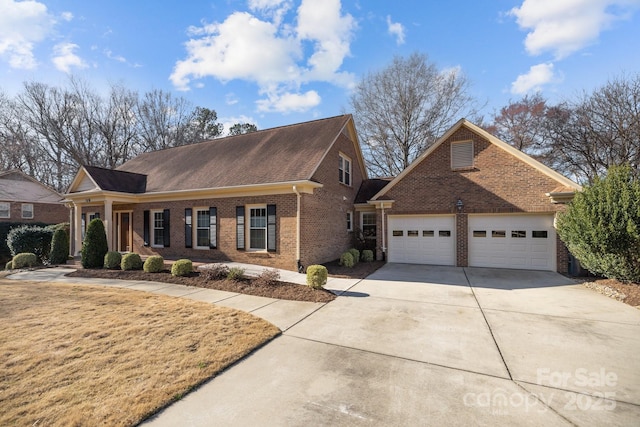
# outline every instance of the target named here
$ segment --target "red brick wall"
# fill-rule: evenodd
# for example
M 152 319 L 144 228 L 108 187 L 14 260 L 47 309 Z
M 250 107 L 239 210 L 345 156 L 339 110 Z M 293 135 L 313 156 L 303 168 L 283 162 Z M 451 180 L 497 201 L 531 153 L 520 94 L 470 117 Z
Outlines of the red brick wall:
M 6 218 L 0 219 L 3 222 L 9 222 L 34 223 L 39 222 L 49 224 L 56 224 L 65 222 L 69 222 L 70 216 L 70 211 L 64 204 L 58 203 L 37 203 L 23 202 L 7 201 L 10 205 L 10 218 Z M 22 218 L 22 203 L 29 203 L 33 205 L 34 217 L 31 219 Z
M 347 232 L 346 211 L 354 211 L 354 220 L 357 215 L 353 207 L 354 200 L 363 178 L 355 148 L 353 142 L 347 137 L 341 134 L 317 170 L 312 179 L 323 184 L 323 188 L 316 189 L 313 195 L 302 194 L 301 237 L 301 261 L 304 266 L 332 261 L 339 258 L 342 253 L 353 246 L 353 232 Z M 347 186 L 339 182 L 338 166 L 339 162 L 339 152 L 351 158 L 352 166 L 351 185 Z
M 392 209 L 386 210 L 386 214 L 433 214 L 456 213 L 457 245 L 457 266 L 468 266 L 468 257 L 467 214 L 480 213 L 507 213 L 544 212 L 553 213 L 563 209 L 563 205 L 552 204 L 546 194 L 560 185 L 557 181 L 464 127 L 456 132 L 410 172 L 386 194 L 385 198 L 395 200 Z M 455 171 L 451 169 L 450 151 L 452 141 L 466 141 L 473 140 L 474 146 L 474 168 Z M 558 242 L 558 271 L 562 272 L 566 270 L 567 251 L 563 244 Z M 455 204 L 459 198 L 464 204 L 462 212 L 458 212 Z M 381 235 L 377 244 L 381 245 Z

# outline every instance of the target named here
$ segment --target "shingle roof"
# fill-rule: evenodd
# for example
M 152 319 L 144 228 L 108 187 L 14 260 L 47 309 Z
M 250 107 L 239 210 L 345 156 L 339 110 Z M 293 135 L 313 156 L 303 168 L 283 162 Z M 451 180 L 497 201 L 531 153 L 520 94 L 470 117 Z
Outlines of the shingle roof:
M 118 170 L 147 175 L 146 192 L 154 192 L 227 187 L 306 180 L 310 180 L 317 167 L 333 143 L 350 119 L 350 114 L 330 118 L 281 127 L 184 146 L 161 150 L 142 154 L 120 166 Z
M 93 166 L 84 166 L 84 168 L 100 189 L 107 191 L 114 191 L 128 193 L 144 193 L 146 190 L 146 176 L 141 174 L 123 171 L 107 169 Z
M 8 170 L 10 171 L 0 172 L 0 201 L 32 202 L 37 203 L 59 203 L 62 199 L 61 195 L 55 191 L 19 170 Z
M 384 178 L 382 179 L 373 179 L 363 180 L 356 196 L 354 204 L 358 204 L 365 203 L 369 200 L 387 185 L 393 178 Z

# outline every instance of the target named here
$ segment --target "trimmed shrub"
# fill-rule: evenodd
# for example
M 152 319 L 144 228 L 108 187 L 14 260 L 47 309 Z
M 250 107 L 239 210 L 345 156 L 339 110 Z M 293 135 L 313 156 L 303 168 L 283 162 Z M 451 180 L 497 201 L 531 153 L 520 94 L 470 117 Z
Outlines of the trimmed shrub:
M 154 255 L 147 258 L 143 265 L 143 270 L 148 273 L 158 273 L 164 270 L 164 261 L 163 257 L 158 255 Z
M 32 253 L 20 253 L 15 255 L 12 261 L 12 265 L 13 269 L 18 269 L 28 267 L 32 267 L 38 264 L 38 260 L 36 255 Z
M 57 228 L 54 232 L 51 244 L 51 250 L 49 256 L 49 260 L 51 264 L 65 264 L 68 259 L 69 255 L 69 237 L 66 231 L 62 228 Z
M 188 259 L 179 259 L 172 265 L 171 272 L 172 276 L 186 276 L 190 274 L 193 270 L 192 261 Z
M 275 269 L 264 269 L 261 274 L 257 276 L 254 280 L 256 284 L 261 286 L 264 285 L 269 286 L 273 286 L 278 284 L 280 280 L 280 274 L 279 270 Z
M 353 255 L 349 252 L 345 252 L 341 255 L 340 260 L 340 265 L 342 265 L 348 268 L 352 268 L 355 265 Z
M 97 218 L 90 222 L 87 228 L 81 251 L 81 261 L 83 268 L 101 268 L 104 263 L 104 258 L 108 250 L 108 245 L 103 221 Z
M 11 260 L 13 256 L 10 249 L 7 244 L 7 240 L 8 234 L 12 229 L 17 228 L 23 226 L 31 226 L 46 227 L 47 224 L 39 222 L 31 222 L 27 224 L 19 222 L 0 222 L 0 262 L 5 263 Z
M 365 262 L 372 262 L 374 259 L 373 251 L 371 250 L 363 250 L 362 253 L 362 261 Z
M 5 266 L 5 270 L 12 270 L 13 268 L 13 263 L 12 261 L 8 261 Z
M 325 286 L 327 282 L 328 272 L 326 267 L 321 265 L 311 265 L 307 267 L 307 274 L 306 281 L 308 286 L 315 289 L 321 289 Z
M 121 268 L 123 271 L 134 270 L 138 270 L 142 269 L 143 265 L 140 255 L 135 253 L 126 253 L 122 258 L 121 264 Z
M 223 264 L 215 264 L 211 266 L 206 268 L 201 268 L 200 271 L 201 277 L 203 277 L 207 280 L 221 280 L 226 279 L 229 273 L 229 267 Z
M 227 278 L 231 280 L 237 280 L 242 279 L 245 273 L 245 269 L 244 269 L 240 267 L 231 267 L 227 275 Z
M 120 269 L 122 260 L 122 256 L 120 252 L 114 251 L 110 251 L 105 254 L 104 259 L 103 267 L 107 269 Z
M 352 248 L 347 251 L 352 254 L 353 258 L 354 264 L 357 264 L 360 260 L 360 252 L 358 249 Z
M 583 191 L 577 193 L 565 212 L 558 215 L 557 226 L 558 234 L 569 250 L 580 262 L 582 266 L 594 274 L 629 282 L 640 282 L 640 174 L 628 165 L 609 168 L 606 178 L 596 178 L 592 185 L 585 186 Z
M 43 263 L 47 261 L 49 256 L 53 232 L 49 227 L 34 226 L 28 225 L 11 229 L 7 236 L 7 245 L 14 256 L 20 253 L 31 253 L 35 254 L 39 261 Z

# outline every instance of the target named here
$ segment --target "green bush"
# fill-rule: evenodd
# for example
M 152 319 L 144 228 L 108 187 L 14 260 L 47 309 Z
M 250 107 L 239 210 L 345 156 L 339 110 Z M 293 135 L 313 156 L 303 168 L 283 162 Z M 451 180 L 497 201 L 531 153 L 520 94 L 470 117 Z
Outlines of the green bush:
M 315 289 L 321 289 L 325 286 L 327 282 L 328 272 L 326 267 L 321 265 L 311 265 L 307 267 L 307 274 L 306 281 L 308 286 Z
M 51 250 L 49 255 L 49 259 L 51 264 L 65 264 L 68 259 L 69 253 L 69 237 L 66 231 L 62 228 L 57 228 L 54 232 L 51 244 Z
M 81 261 L 83 268 L 101 268 L 104 263 L 104 258 L 108 250 L 108 245 L 103 222 L 97 218 L 90 222 L 87 228 L 81 251 Z
M 7 243 L 12 255 L 23 253 L 34 253 L 40 262 L 43 263 L 47 261 L 49 256 L 53 232 L 50 228 L 46 227 L 28 225 L 11 229 L 7 236 Z
M 140 255 L 133 253 L 126 253 L 122 258 L 121 264 L 121 268 L 123 271 L 134 270 L 138 270 L 142 269 L 143 265 Z
M 244 269 L 240 267 L 231 267 L 227 275 L 227 278 L 231 280 L 237 280 L 242 279 L 245 273 L 245 269 Z
M 110 251 L 105 254 L 104 259 L 103 267 L 107 269 L 120 269 L 122 260 L 122 256 L 120 252 L 114 251 Z
M 352 248 L 347 251 L 350 252 L 352 254 L 353 258 L 354 264 L 357 264 L 360 260 L 360 252 L 358 249 Z
M 12 265 L 13 269 L 18 269 L 28 267 L 33 267 L 38 264 L 38 260 L 36 255 L 32 253 L 20 253 L 15 255 L 12 261 Z
M 365 262 L 372 262 L 374 259 L 373 251 L 371 250 L 366 250 L 366 249 L 362 251 L 362 261 Z
M 7 240 L 8 234 L 12 229 L 27 225 L 30 226 L 46 227 L 47 224 L 39 222 L 31 222 L 27 224 L 19 222 L 0 222 L 0 263 L 5 263 L 12 259 L 12 254 L 10 249 L 7 244 Z
M 172 265 L 171 270 L 171 274 L 174 276 L 186 276 L 190 274 L 193 270 L 192 260 L 187 259 L 179 259 Z
M 5 270 L 12 270 L 13 268 L 13 263 L 12 261 L 8 261 L 5 266 Z
M 340 265 L 342 265 L 348 268 L 352 268 L 355 264 L 353 256 L 351 252 L 345 252 L 341 255 L 340 260 Z
M 229 273 L 229 267 L 223 264 L 215 264 L 202 269 L 201 267 L 200 271 L 201 277 L 205 277 L 205 280 L 210 280 L 212 281 L 217 280 L 221 280 L 226 279 Z
M 583 191 L 577 193 L 565 212 L 558 216 L 557 226 L 558 234 L 569 250 L 580 262 L 582 266 L 595 274 L 630 282 L 640 282 L 640 175 L 629 166 L 610 167 L 605 179 L 596 179 L 592 185 L 584 187 Z
M 147 258 L 143 265 L 143 270 L 148 273 L 158 273 L 164 270 L 164 261 L 163 257 L 158 255 L 154 255 Z

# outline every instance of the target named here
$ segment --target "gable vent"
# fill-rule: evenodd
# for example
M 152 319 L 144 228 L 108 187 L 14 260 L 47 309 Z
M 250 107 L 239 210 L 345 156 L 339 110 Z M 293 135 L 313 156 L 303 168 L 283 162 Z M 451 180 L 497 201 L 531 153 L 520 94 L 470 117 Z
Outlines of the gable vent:
M 473 167 L 473 160 L 474 156 L 473 141 L 464 141 L 462 142 L 455 142 L 451 143 L 451 165 L 452 169 L 456 169 L 469 168 Z

